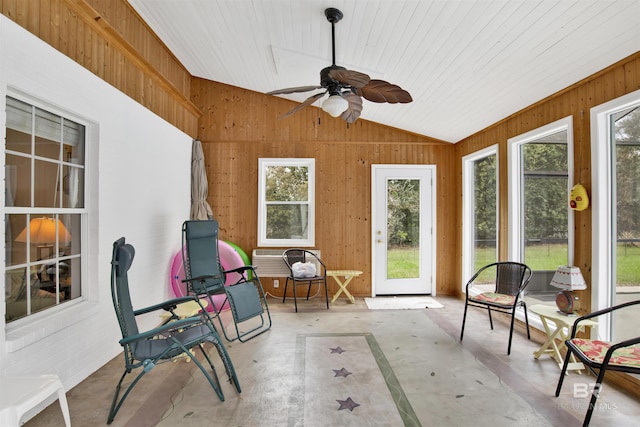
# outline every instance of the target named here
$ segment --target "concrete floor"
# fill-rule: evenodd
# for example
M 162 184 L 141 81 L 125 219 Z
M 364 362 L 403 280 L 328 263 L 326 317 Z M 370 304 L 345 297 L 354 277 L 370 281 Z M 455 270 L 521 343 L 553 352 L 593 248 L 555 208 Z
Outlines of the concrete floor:
M 581 391 L 594 381 L 593 375 L 569 373 L 559 399 L 553 396 L 559 373 L 557 364 L 548 358 L 534 359 L 531 354 L 540 346 L 533 340 L 529 342 L 523 332 L 515 332 L 511 356 L 506 355 L 508 326 L 496 321 L 494 331 L 490 330 L 486 312 L 470 308 L 464 341 L 458 342 L 464 302 L 452 298 L 436 297 L 445 308 L 414 310 L 368 310 L 361 298 L 354 305 L 341 298 L 326 311 L 323 300 L 299 301 L 299 313 L 293 313 L 293 301 L 270 300 L 273 322 L 272 330 L 246 343 L 225 343 L 240 379 L 242 393 L 238 394 L 229 383 L 222 384 L 225 400 L 221 402 L 192 363 L 178 362 L 159 365 L 140 381 L 115 418 L 112 426 L 193 426 L 214 425 L 237 426 L 470 426 L 576 426 L 581 425 L 589 398 L 579 396 Z M 104 425 L 114 389 L 123 368 L 123 362 L 120 355 L 67 393 L 73 427 Z M 591 426 L 637 426 L 640 422 L 639 401 L 611 387 L 604 387 L 599 399 L 599 408 L 594 414 Z M 27 423 L 26 427 L 63 426 L 60 409 L 56 401 Z M 225 380 L 221 363 L 216 365 L 221 380 Z

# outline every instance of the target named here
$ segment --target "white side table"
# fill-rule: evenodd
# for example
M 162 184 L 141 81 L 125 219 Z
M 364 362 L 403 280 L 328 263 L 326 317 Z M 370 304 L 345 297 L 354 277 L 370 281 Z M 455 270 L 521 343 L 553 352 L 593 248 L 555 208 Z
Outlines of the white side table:
M 561 351 L 566 348 L 565 341 L 570 338 L 572 328 L 574 323 L 578 316 L 560 313 L 555 305 L 535 304 L 528 309 L 539 316 L 546 332 L 547 338 L 538 350 L 533 353 L 536 360 L 545 353 L 555 360 L 561 369 L 564 361 Z M 575 357 L 572 355 L 567 371 L 574 370 L 579 372 L 585 368 L 583 364 L 576 361 Z M 586 327 L 597 327 L 597 322 L 590 320 L 583 320 L 578 326 L 578 332 L 582 331 Z M 556 339 L 560 340 L 559 344 Z
M 21 425 L 20 421 L 24 414 L 46 400 L 52 395 L 57 393 L 59 402 L 62 412 L 66 427 L 71 427 L 69 412 L 65 392 L 62 384 L 57 375 L 36 375 L 32 376 L 6 377 L 0 377 L 0 425 L 4 427 L 17 427 Z

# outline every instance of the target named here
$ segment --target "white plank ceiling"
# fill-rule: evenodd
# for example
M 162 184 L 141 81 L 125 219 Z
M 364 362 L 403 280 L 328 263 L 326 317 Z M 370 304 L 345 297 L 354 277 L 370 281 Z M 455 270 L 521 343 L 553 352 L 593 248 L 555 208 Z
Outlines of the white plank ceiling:
M 331 26 L 323 12 L 328 6 L 340 9 L 345 16 L 336 26 L 336 64 L 398 85 L 410 92 L 414 101 L 408 104 L 376 104 L 365 100 L 361 118 L 449 142 L 456 142 L 638 51 L 640 47 L 640 0 L 350 0 L 128 0 L 134 8 L 192 75 L 263 93 L 281 88 L 319 84 L 319 70 L 331 64 Z M 314 92 L 285 96 L 300 102 Z M 279 123 L 286 127 L 286 118 Z

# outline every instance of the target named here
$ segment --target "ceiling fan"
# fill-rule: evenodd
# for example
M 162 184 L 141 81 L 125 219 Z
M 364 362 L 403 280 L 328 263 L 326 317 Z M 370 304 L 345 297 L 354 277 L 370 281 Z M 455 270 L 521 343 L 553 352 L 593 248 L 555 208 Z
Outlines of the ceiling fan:
M 335 56 L 335 24 L 343 18 L 343 13 L 335 8 L 326 8 L 325 15 L 332 27 L 332 65 L 320 71 L 320 86 L 302 86 L 276 90 L 266 93 L 270 95 L 286 94 L 304 92 L 320 89 L 325 90 L 312 95 L 303 102 L 279 118 L 285 118 L 310 105 L 328 93 L 329 97 L 322 103 L 322 109 L 333 117 L 340 117 L 348 123 L 353 123 L 360 116 L 363 106 L 362 97 L 370 101 L 380 103 L 408 103 L 412 101 L 411 95 L 400 87 L 382 80 L 372 79 L 366 74 L 355 71 L 336 65 Z

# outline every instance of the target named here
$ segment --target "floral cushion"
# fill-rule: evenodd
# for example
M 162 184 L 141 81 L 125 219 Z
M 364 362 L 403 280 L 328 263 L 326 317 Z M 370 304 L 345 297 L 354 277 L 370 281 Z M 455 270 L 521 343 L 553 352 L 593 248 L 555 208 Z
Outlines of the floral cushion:
M 571 340 L 586 357 L 598 363 L 602 363 L 607 352 L 611 344 L 604 341 L 575 338 Z M 640 345 L 636 345 L 618 349 L 613 354 L 609 363 L 611 365 L 640 367 Z
M 475 296 L 469 297 L 470 300 L 479 302 L 495 304 L 497 305 L 512 306 L 515 302 L 515 296 L 508 295 L 491 292 L 486 292 Z

